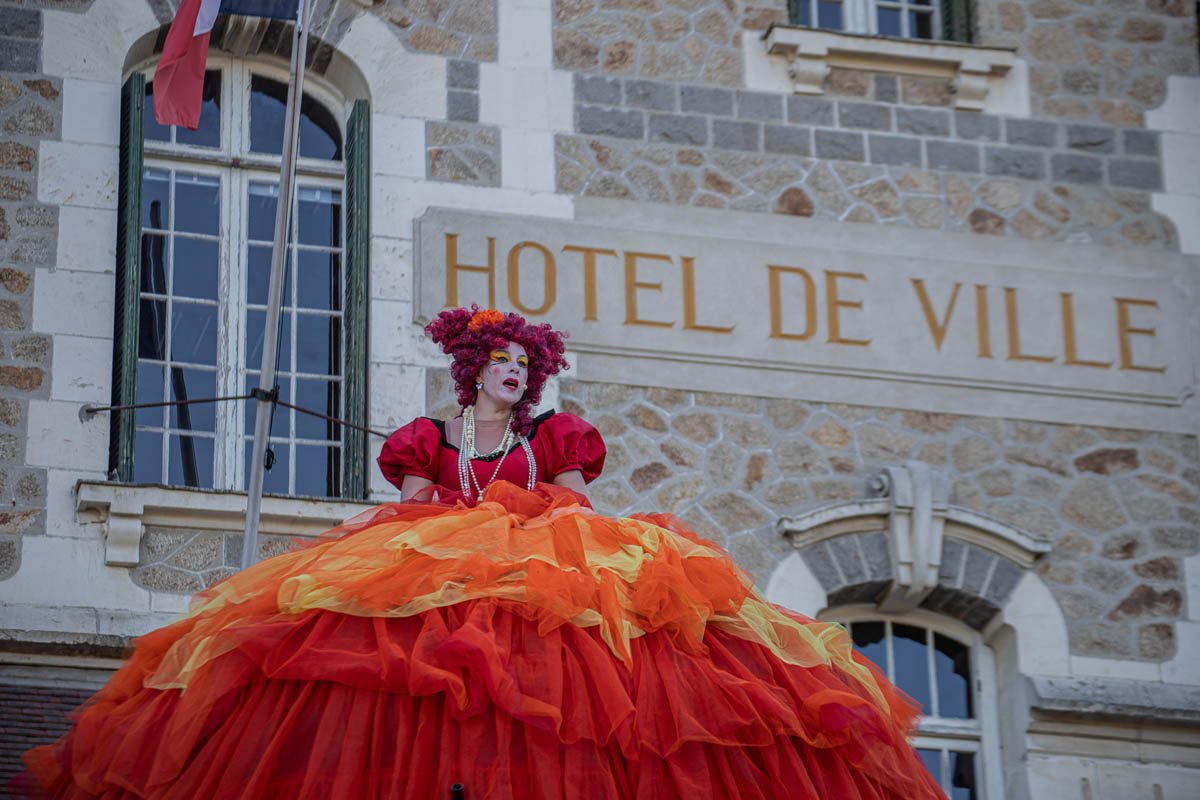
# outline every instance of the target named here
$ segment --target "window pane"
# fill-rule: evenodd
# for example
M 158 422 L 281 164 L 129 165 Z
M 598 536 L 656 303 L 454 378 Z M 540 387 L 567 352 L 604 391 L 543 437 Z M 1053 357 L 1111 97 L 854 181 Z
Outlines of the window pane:
M 170 174 L 165 171 L 153 169 L 146 169 L 143 174 L 142 193 L 142 228 L 151 228 L 165 230 L 169 223 L 169 190 Z
M 251 150 L 258 153 L 281 154 L 286 112 L 287 84 L 254 74 L 251 81 Z M 342 141 L 339 126 L 331 113 L 308 94 L 302 96 L 299 141 L 299 157 L 340 161 Z
M 842 6 L 841 2 L 835 2 L 824 0 L 820 0 L 817 4 L 817 27 L 824 29 L 837 30 L 842 30 Z
M 162 234 L 143 234 L 140 275 L 140 291 L 146 293 L 167 295 L 166 264 L 166 251 L 167 237 Z
M 253 304 L 266 305 L 268 301 L 271 247 L 251 245 L 248 248 L 247 279 L 247 302 Z
M 290 436 L 290 409 L 276 406 L 270 433 L 271 438 Z M 245 432 L 249 437 L 254 435 L 258 402 L 253 400 L 246 401 Z M 286 402 L 291 402 L 291 379 L 289 374 L 276 374 L 276 381 L 280 390 L 279 399 Z M 245 393 L 258 386 L 258 371 L 246 373 L 245 380 Z
M 176 141 L 181 144 L 216 148 L 220 146 L 220 136 L 221 114 L 220 110 L 221 90 L 221 73 L 217 70 L 207 70 L 205 74 L 202 92 L 201 114 L 196 131 L 183 127 L 176 127 Z
M 335 417 L 339 416 L 339 399 L 340 383 L 300 379 L 296 379 L 296 399 L 295 404 L 303 408 Z M 338 426 L 312 415 L 296 412 L 296 437 L 303 439 L 326 440 L 336 440 L 341 434 L 333 429 Z
M 163 401 L 163 367 L 155 364 L 138 363 L 137 371 L 136 404 L 159 403 Z M 164 406 L 158 408 L 136 409 L 135 414 L 135 424 L 139 427 L 147 426 L 163 428 L 166 419 Z M 139 452 L 136 457 L 140 460 L 141 456 Z
M 193 436 L 181 436 L 171 435 L 168 439 L 169 443 L 168 460 L 168 484 L 205 488 L 213 488 L 214 442 L 212 438 Z
M 851 633 L 854 646 L 865 656 L 886 673 L 887 667 L 885 636 L 885 626 L 883 622 L 856 622 L 851 625 Z
M 951 752 L 947 754 L 950 758 L 951 778 L 950 800 L 977 800 L 974 758 L 973 753 Z
M 272 442 L 269 447 L 275 452 L 275 460 L 271 470 L 267 471 L 264 476 L 263 489 L 264 493 L 285 494 L 289 493 L 288 471 L 289 445 L 276 442 Z M 247 487 L 251 470 L 250 460 L 253 443 L 250 439 L 245 446 L 245 455 Z M 257 465 L 260 470 L 262 465 Z
M 901 12 L 897 8 L 877 8 L 878 24 L 878 33 L 881 35 L 894 36 L 901 36 Z
M 941 758 L 942 754 L 942 750 L 917 748 L 917 752 L 930 774 L 939 785 L 943 785 L 944 780 L 943 775 Z
M 299 243 L 327 247 L 340 247 L 341 243 L 340 229 L 341 203 L 341 192 L 313 187 L 300 187 L 297 192 L 297 217 L 296 224 Z
M 158 360 L 163 360 L 166 352 L 166 301 L 142 299 L 140 303 L 139 336 L 139 358 L 146 358 Z
M 219 246 L 217 241 L 196 239 L 185 237 L 175 237 L 172 264 L 173 277 L 172 292 L 174 296 L 184 296 L 216 301 L 219 265 Z
M 172 367 L 169 376 L 172 401 L 179 401 L 212 398 L 216 396 L 216 372 Z M 175 429 L 207 432 L 211 433 L 215 431 L 215 403 L 196 403 L 191 405 L 170 407 L 170 415 L 171 427 Z
M 133 481 L 139 483 L 162 483 L 162 434 L 154 432 L 137 431 L 135 435 L 135 453 Z
M 175 203 L 174 230 L 213 235 L 219 235 L 220 229 L 219 216 L 220 212 L 219 179 L 209 176 L 181 173 L 175 173 Z
M 278 192 L 277 186 L 268 184 L 252 183 L 249 188 L 248 209 L 248 239 L 272 244 L 274 240 L 274 231 Z
M 170 127 L 158 124 L 154 114 L 153 89 L 153 81 L 148 81 L 145 86 L 145 108 L 143 126 L 143 137 L 145 141 L 153 141 L 170 142 Z
M 176 301 L 172 305 L 172 322 L 171 361 L 210 365 L 216 365 L 217 341 L 217 306 L 205 305 Z
M 297 285 L 299 307 L 324 310 L 339 310 L 341 305 L 340 266 L 339 254 L 316 251 L 299 251 L 299 269 Z
M 934 637 L 935 653 L 935 672 L 939 703 L 939 717 L 965 718 L 973 717 L 970 687 L 970 664 L 968 647 L 957 641 L 936 633 Z
M 255 368 L 261 367 L 266 311 L 250 309 L 247 313 L 247 366 Z M 291 313 L 285 311 L 281 316 L 281 325 L 282 331 L 277 352 L 277 361 L 278 367 L 282 372 L 287 373 L 291 371 Z M 276 331 L 271 335 L 277 335 Z
M 789 8 L 793 16 L 789 24 L 807 26 L 811 25 L 811 10 L 810 6 L 811 0 L 789 0 Z
M 899 688 L 907 693 L 921 706 L 925 713 L 931 713 L 928 663 L 925 628 L 893 623 L 893 644 L 894 674 L 893 679 Z
M 923 39 L 933 39 L 933 15 L 929 12 L 910 11 L 910 18 L 909 23 L 911 37 Z
M 296 446 L 296 448 L 296 479 L 295 494 L 300 496 L 325 497 L 338 495 L 338 462 L 341 448 L 333 447 Z
M 302 373 L 335 375 L 339 373 L 340 329 L 340 319 L 323 315 L 298 314 L 297 319 L 297 356 L 296 371 Z

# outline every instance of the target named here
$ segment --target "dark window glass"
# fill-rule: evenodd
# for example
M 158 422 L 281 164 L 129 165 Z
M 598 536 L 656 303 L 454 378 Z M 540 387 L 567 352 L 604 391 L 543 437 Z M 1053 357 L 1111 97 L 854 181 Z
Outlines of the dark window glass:
M 168 228 L 170 219 L 169 196 L 170 173 L 162 170 L 146 169 L 143 174 L 142 193 L 142 227 L 163 230 Z
M 251 81 L 250 124 L 251 150 L 258 153 L 281 154 L 286 111 L 287 85 L 259 75 L 253 75 Z M 342 156 L 342 143 L 340 129 L 335 118 L 327 109 L 307 94 L 302 97 L 299 139 L 299 157 L 339 161 Z
M 275 452 L 275 460 L 272 468 L 264 473 L 263 492 L 273 494 L 288 494 L 289 459 L 289 445 L 272 441 L 268 446 Z M 250 462 L 253 445 L 252 440 L 248 440 L 245 445 L 245 453 L 246 475 L 250 474 Z
M 247 282 L 247 302 L 253 304 L 266 305 L 268 301 L 270 270 L 271 247 L 250 245 L 248 249 Z
M 879 7 L 877 11 L 878 22 L 877 26 L 879 34 L 890 36 L 901 36 L 901 14 L 900 10 L 893 8 L 887 8 Z
M 211 176 L 175 173 L 175 201 L 174 230 L 180 231 L 217 236 L 220 232 L 219 216 L 220 212 L 219 179 Z
M 885 626 L 883 622 L 856 622 L 851 625 L 851 634 L 854 645 L 861 653 L 886 673 L 887 667 L 885 632 Z
M 202 96 L 201 114 L 196 131 L 183 127 L 176 127 L 176 141 L 181 144 L 216 148 L 220 147 L 221 103 L 221 72 L 214 70 L 210 70 L 205 73 Z
M 250 309 L 247 312 L 247 336 L 246 340 L 247 356 L 247 366 L 258 368 L 261 364 L 266 311 Z M 281 333 L 272 332 L 272 335 L 279 335 L 279 344 L 277 350 L 277 362 L 281 371 L 285 373 L 290 372 L 292 363 L 291 359 L 292 313 L 285 311 L 281 314 Z
M 339 310 L 341 306 L 340 265 L 340 258 L 338 254 L 318 251 L 300 251 L 298 259 L 299 269 L 297 285 L 298 305 L 303 308 L 326 310 Z
M 296 469 L 295 494 L 300 496 L 319 497 L 334 496 L 338 494 L 340 448 L 332 447 L 321 447 L 296 445 Z
M 929 673 L 925 629 L 914 626 L 899 624 L 892 624 L 893 638 L 894 682 L 920 705 L 925 713 L 930 713 L 930 698 Z
M 153 81 L 147 81 L 145 85 L 145 110 L 143 124 L 143 137 L 145 141 L 153 141 L 170 142 L 170 126 L 165 126 L 158 123 L 155 117 L 154 110 Z
M 270 432 L 271 437 L 288 437 L 290 433 L 290 415 L 295 412 L 281 406 L 276 406 Z M 291 403 L 291 378 L 289 373 L 276 373 L 276 382 L 279 387 L 279 400 Z M 256 413 L 257 401 L 250 400 L 246 401 L 245 432 L 248 436 L 253 436 L 256 423 Z M 246 392 L 258 387 L 258 370 L 247 371 L 245 379 Z
M 951 760 L 950 765 L 951 772 L 950 779 L 950 800 L 976 800 L 977 796 L 974 757 L 972 753 L 952 752 L 948 754 Z
M 299 243 L 327 247 L 340 247 L 341 203 L 340 192 L 332 192 L 327 189 L 306 187 L 298 190 L 296 211 L 297 215 L 296 225 Z
M 820 0 L 817 4 L 817 27 L 824 29 L 835 30 L 842 30 L 843 25 L 842 18 L 842 2 L 831 2 L 824 0 Z
M 961 643 L 940 634 L 934 633 L 935 678 L 938 690 L 939 708 L 939 716 L 957 718 L 972 718 L 973 714 L 970 685 L 970 669 L 969 648 Z
M 185 237 L 175 237 L 172 262 L 173 282 L 171 287 L 173 295 L 216 301 L 218 296 L 217 291 L 219 264 L 219 249 L 218 242 L 214 240 L 203 240 Z
M 276 185 L 259 183 L 251 183 L 249 191 L 248 206 L 248 239 L 273 244 L 274 238 L 275 218 L 278 201 L 278 190 Z
M 339 383 L 314 380 L 296 379 L 296 405 L 331 416 L 339 416 Z M 333 423 L 311 415 L 296 412 L 296 438 L 319 440 L 335 440 L 340 437 L 340 432 L 336 430 Z
M 207 365 L 216 365 L 218 308 L 214 305 L 204 305 L 176 300 L 172 303 L 171 352 L 171 361 Z
M 145 293 L 163 295 L 167 295 L 166 264 L 166 248 L 167 240 L 165 236 L 160 234 L 144 234 L 142 238 L 142 247 L 140 277 L 140 292 Z
M 137 371 L 136 404 L 150 403 L 161 403 L 163 399 L 163 367 L 158 365 L 138 363 Z M 140 427 L 148 426 L 160 428 L 164 426 L 166 409 L 162 407 L 139 409 L 135 410 L 135 424 Z M 136 459 L 141 460 L 140 452 Z
M 162 482 L 162 436 L 159 432 L 137 431 L 135 435 L 135 453 L 133 477 L 134 482 L 141 483 L 152 483 L 157 484 Z
M 933 31 L 933 17 L 932 13 L 926 12 L 910 11 L 910 36 L 915 38 L 924 39 L 935 39 Z
M 212 438 L 196 436 L 182 436 L 170 435 L 169 440 L 168 465 L 168 484 L 207 488 L 213 488 L 214 441 Z
M 142 299 L 140 303 L 139 338 L 139 358 L 163 360 L 166 352 L 166 305 L 165 301 Z
M 790 18 L 790 24 L 797 25 L 807 26 L 811 25 L 811 11 L 810 4 L 811 0 L 789 0 Z
M 340 361 L 340 319 L 324 315 L 298 314 L 297 319 L 297 354 L 296 371 L 301 373 L 316 374 L 337 374 Z
M 200 370 L 171 367 L 170 372 L 171 400 L 176 401 L 198 400 L 216 397 L 216 377 L 213 371 Z M 194 403 L 170 407 L 170 421 L 172 429 L 213 433 L 215 430 L 215 403 Z

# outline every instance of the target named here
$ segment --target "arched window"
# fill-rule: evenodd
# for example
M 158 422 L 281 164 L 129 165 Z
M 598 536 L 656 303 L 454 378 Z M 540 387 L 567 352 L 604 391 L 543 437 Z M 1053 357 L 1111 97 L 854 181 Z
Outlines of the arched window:
M 856 649 L 878 665 L 897 686 L 920 704 L 923 714 L 914 744 L 929 770 L 951 800 L 998 800 L 1004 796 L 998 740 L 994 656 L 976 631 L 939 615 L 918 611 L 902 615 L 882 615 L 873 607 L 837 607 L 821 617 L 847 625 Z
M 115 328 L 114 403 L 155 403 L 244 394 L 257 385 L 264 340 L 266 310 L 288 80 L 286 70 L 265 63 L 210 56 L 205 77 L 201 118 L 196 131 L 159 125 L 153 117 L 153 64 L 134 73 L 126 85 L 122 113 L 122 210 L 118 272 L 118 318 Z M 316 79 L 306 76 L 277 365 L 281 401 L 360 423 L 365 416 L 365 336 L 367 111 L 365 101 L 348 103 Z M 114 415 L 112 468 L 119 478 L 136 482 L 224 489 L 245 488 L 255 412 L 251 401 L 139 409 L 135 416 Z M 275 464 L 265 477 L 264 491 L 312 496 L 363 496 L 365 447 L 358 431 L 279 406 L 270 427 Z

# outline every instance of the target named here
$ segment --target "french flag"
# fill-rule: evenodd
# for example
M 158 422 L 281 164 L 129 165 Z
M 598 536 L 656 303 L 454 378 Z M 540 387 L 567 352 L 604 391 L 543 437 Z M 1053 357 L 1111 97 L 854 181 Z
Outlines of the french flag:
M 286 19 L 296 19 L 299 0 L 181 0 L 175 17 L 169 29 L 153 81 L 155 118 L 161 125 L 176 125 L 195 130 L 198 124 L 201 110 L 204 74 L 210 34 L 219 13 Z

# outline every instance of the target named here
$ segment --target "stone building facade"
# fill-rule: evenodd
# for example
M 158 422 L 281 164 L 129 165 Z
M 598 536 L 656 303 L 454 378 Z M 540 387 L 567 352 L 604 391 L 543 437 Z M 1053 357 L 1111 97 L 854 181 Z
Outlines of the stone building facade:
M 363 279 L 367 315 L 352 318 L 349 297 L 329 290 L 320 313 L 340 319 L 346 360 L 328 357 L 329 407 L 379 430 L 456 412 L 443 360 L 420 328 L 445 303 L 492 302 L 570 331 L 572 369 L 546 389 L 545 404 L 589 418 L 606 437 L 609 461 L 589 496 L 605 514 L 668 511 L 726 549 L 775 602 L 842 623 L 927 707 L 917 744 L 952 798 L 1190 798 L 1200 778 L 1200 322 L 1200 71 L 1195 4 L 1178 0 L 976 0 L 935 4 L 843 0 L 833 21 L 804 0 L 316 0 L 307 76 L 314 126 L 339 144 L 301 166 L 302 202 L 333 211 L 335 287 Z M 217 389 L 248 378 L 254 309 L 253 211 L 273 162 L 253 142 L 256 120 L 287 62 L 291 30 L 284 22 L 219 18 L 209 63 L 222 79 L 208 99 L 221 132 L 210 146 L 146 126 L 135 147 L 121 111 L 149 80 L 175 3 L 159 0 L 0 0 L 0 497 L 0 763 L 0 780 L 15 771 L 20 750 L 61 732 L 65 710 L 107 679 L 129 641 L 186 609 L 188 596 L 238 568 L 244 508 L 243 411 L 215 412 L 212 422 L 134 421 L 132 463 L 109 457 L 119 429 L 81 407 L 109 405 L 120 392 L 122 231 L 179 243 L 211 242 L 212 303 L 238 334 L 188 363 Z M 262 557 L 397 494 L 372 468 L 356 485 L 351 464 L 320 468 L 326 491 L 305 489 L 306 470 L 359 452 L 328 434 L 321 458 L 296 421 L 281 437 L 282 481 L 264 501 Z M 211 233 L 123 206 L 137 179 L 146 198 L 166 179 L 176 194 L 219 186 Z M 200 305 L 193 294 L 132 284 L 146 302 Z M 911 33 L 928 13 L 935 39 L 887 35 L 894 5 Z M 175 471 L 180 443 L 203 440 L 199 474 Z M 949 675 L 967 676 L 966 710 L 949 711 Z M 366 394 L 350 392 L 351 353 L 366 365 Z M 290 389 L 301 403 L 303 340 L 297 337 Z M 175 359 L 141 346 L 134 361 L 168 370 Z M 929 674 L 904 672 L 912 646 L 928 656 Z M 147 480 L 145 432 L 165 443 Z M 144 170 L 125 175 L 121 164 L 136 149 Z

